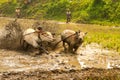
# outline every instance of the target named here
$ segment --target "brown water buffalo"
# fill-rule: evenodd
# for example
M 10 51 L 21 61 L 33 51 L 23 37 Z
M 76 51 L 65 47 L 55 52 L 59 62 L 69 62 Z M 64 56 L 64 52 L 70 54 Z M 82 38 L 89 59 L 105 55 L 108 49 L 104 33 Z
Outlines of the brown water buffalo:
M 83 40 L 86 34 L 86 31 L 85 33 L 83 32 L 79 32 L 81 31 L 76 32 L 72 30 L 64 30 L 61 34 L 61 39 L 63 43 L 64 50 L 66 53 L 67 49 L 67 48 L 65 44 L 66 42 L 68 46 L 68 51 L 73 53 L 77 51 L 78 47 L 83 43 Z
M 41 45 L 40 45 L 41 43 L 46 41 L 46 42 L 51 42 L 54 41 L 53 35 L 50 32 L 44 32 L 42 35 L 41 33 L 37 33 L 34 29 L 30 28 L 26 30 L 23 33 L 23 38 L 22 41 L 23 41 L 23 44 L 22 45 L 23 45 L 23 47 L 26 47 L 27 48 L 28 45 L 30 45 L 33 46 L 34 48 L 39 48 L 40 49 L 41 48 Z M 26 45 L 26 46 L 25 46 Z

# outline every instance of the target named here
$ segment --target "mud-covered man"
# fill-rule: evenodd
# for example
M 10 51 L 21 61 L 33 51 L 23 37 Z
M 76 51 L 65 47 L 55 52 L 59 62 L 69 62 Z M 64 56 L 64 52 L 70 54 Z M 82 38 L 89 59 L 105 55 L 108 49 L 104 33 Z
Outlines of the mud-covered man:
M 43 33 L 43 31 L 42 26 L 38 26 L 36 30 L 37 33 Z

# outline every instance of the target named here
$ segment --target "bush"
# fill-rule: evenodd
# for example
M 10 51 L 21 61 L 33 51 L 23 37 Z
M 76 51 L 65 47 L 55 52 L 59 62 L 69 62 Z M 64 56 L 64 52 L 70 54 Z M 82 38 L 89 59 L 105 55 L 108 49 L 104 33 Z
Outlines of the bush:
M 79 17 L 75 19 L 75 22 L 80 23 L 87 23 L 89 20 L 89 16 L 87 12 L 85 11 L 82 11 L 76 15 L 79 15 Z

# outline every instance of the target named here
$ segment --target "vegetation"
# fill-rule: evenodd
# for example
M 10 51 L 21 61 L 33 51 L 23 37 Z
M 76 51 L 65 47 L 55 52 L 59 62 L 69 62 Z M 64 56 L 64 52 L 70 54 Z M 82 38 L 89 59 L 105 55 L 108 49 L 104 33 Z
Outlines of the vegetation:
M 4 3 L 8 1 L 9 0 L 0 0 L 0 3 Z
M 2 2 L 1 7 L 0 5 L 0 10 L 2 10 L 4 15 L 5 13 L 8 16 L 12 16 L 12 18 L 14 13 L 15 7 L 16 7 L 20 6 L 22 10 L 22 17 L 29 18 L 46 19 L 51 19 L 65 21 L 65 17 L 66 17 L 65 13 L 67 8 L 69 8 L 71 10 L 72 14 L 72 20 L 73 22 L 84 23 L 93 23 L 109 25 L 115 24 L 114 25 L 118 26 L 120 21 L 119 19 L 120 13 L 120 1 L 118 0 L 35 0 L 28 4 L 25 4 L 23 0 L 19 1 L 20 0 L 11 0 L 11 3 L 9 4 L 4 2 L 7 0 L 2 0 L 0 3 Z
M 89 33 L 86 41 L 88 42 L 86 43 L 96 42 L 100 44 L 105 48 L 106 48 L 118 51 L 119 53 L 120 51 L 120 38 L 119 33 L 120 35 L 120 29 L 107 27 L 105 29 L 105 26 L 101 26 L 102 28 L 95 27 L 90 30 L 89 29 Z

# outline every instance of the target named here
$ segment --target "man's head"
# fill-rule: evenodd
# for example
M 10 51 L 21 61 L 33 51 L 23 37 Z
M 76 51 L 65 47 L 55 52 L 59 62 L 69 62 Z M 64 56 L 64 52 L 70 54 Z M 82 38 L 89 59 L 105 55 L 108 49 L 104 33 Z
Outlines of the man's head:
M 42 30 L 42 26 L 38 26 L 37 28 L 38 30 Z

